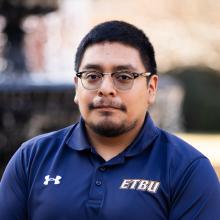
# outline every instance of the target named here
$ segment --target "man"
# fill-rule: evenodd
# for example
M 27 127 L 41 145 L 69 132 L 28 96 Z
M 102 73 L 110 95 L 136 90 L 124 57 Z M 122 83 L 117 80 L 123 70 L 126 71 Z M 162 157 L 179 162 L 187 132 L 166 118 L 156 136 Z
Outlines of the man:
M 156 127 L 148 113 L 149 106 L 154 102 L 157 88 L 158 79 L 153 47 L 143 32 L 132 25 L 119 21 L 109 21 L 94 27 L 84 38 L 77 49 L 75 64 L 76 75 L 75 80 L 76 92 L 75 101 L 78 105 L 82 116 L 79 122 L 65 129 L 36 137 L 24 143 L 18 150 L 9 163 L 3 176 L 0 189 L 0 219 L 9 220 L 47 220 L 51 219 L 64 220 L 85 220 L 89 219 L 106 220 L 131 220 L 135 219 L 142 220 L 178 219 L 187 220 L 195 219 L 204 220 L 220 220 L 220 191 L 218 179 L 210 163 L 206 157 L 189 145 L 176 137 Z

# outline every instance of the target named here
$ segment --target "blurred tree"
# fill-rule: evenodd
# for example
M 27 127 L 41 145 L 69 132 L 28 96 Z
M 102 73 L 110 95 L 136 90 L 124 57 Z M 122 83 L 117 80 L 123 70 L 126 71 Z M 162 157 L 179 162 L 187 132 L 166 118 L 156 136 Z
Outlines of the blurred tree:
M 173 76 L 181 82 L 185 90 L 185 95 L 183 103 L 183 112 L 184 124 L 186 131 L 195 132 L 220 132 L 220 101 L 219 97 L 220 91 L 220 73 L 214 70 L 207 67 L 188 67 L 184 68 L 179 68 L 166 73 Z

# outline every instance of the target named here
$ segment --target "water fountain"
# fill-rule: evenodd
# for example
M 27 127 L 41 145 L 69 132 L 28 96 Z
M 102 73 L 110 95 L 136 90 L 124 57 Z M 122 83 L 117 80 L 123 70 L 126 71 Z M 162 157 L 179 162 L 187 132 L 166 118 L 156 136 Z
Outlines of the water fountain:
M 42 16 L 58 9 L 58 0 L 0 0 L 0 15 L 4 17 L 5 21 L 5 25 L 3 29 L 3 34 L 6 40 L 1 58 L 5 64 L 0 73 L 0 177 L 6 164 L 11 156 L 24 140 L 41 133 L 53 130 L 67 125 L 76 120 L 78 116 L 78 112 L 76 107 L 73 103 L 74 90 L 72 85 L 68 85 L 50 84 L 50 82 L 43 82 L 34 83 L 26 62 L 24 48 L 24 38 L 26 33 L 22 28 L 22 23 L 24 19 L 31 15 L 38 15 Z

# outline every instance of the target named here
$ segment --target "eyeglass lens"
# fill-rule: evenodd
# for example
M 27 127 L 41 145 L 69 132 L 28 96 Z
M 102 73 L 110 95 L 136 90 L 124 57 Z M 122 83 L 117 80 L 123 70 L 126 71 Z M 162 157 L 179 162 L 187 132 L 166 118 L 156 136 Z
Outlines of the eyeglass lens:
M 88 73 L 83 73 L 81 79 L 83 86 L 87 89 L 91 90 L 95 90 L 99 88 L 100 87 L 105 76 L 106 75 L 110 75 L 112 78 L 115 88 L 121 90 L 126 90 L 131 89 L 134 80 L 134 76 L 132 73 L 126 72 L 119 72 L 110 74 L 106 74 L 91 72 L 86 72 Z

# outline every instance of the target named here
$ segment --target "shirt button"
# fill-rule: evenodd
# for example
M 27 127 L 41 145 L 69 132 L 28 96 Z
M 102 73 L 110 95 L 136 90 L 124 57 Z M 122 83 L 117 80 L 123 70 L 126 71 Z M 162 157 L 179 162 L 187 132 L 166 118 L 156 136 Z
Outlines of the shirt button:
M 106 167 L 100 167 L 99 170 L 103 172 L 104 171 L 106 170 Z
M 98 186 L 101 186 L 102 184 L 102 182 L 98 180 L 94 183 Z

